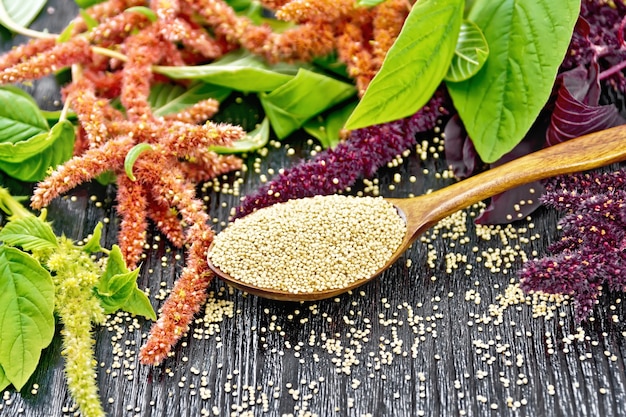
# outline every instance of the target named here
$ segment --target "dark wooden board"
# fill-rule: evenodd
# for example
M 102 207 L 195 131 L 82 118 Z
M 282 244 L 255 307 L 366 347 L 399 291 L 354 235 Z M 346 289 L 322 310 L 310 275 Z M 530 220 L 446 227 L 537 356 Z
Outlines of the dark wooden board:
M 622 294 L 604 294 L 591 321 L 577 324 L 570 304 L 557 308 L 555 318 L 533 318 L 532 306 L 523 304 L 505 310 L 501 324 L 489 316 L 489 307 L 511 282 L 522 261 L 517 255 L 507 273 L 489 271 L 481 252 L 494 253 L 508 246 L 497 237 L 487 241 L 478 237 L 470 215 L 465 223 L 469 240 L 465 244 L 444 235 L 444 229 L 429 242 L 418 243 L 384 276 L 350 295 L 314 303 L 281 303 L 245 296 L 215 280 L 209 289 L 234 310 L 234 315 L 212 326 L 198 321 L 175 348 L 172 357 L 156 368 L 138 364 L 138 352 L 151 323 L 124 315 L 117 316 L 106 326 L 96 329 L 100 394 L 109 416 L 198 416 L 203 415 L 316 416 L 621 416 L 626 415 L 626 316 Z M 75 413 L 66 389 L 59 337 L 45 351 L 40 368 L 20 394 L 8 388 L 0 402 L 0 416 L 69 416 Z M 106 247 L 115 243 L 118 221 L 115 214 L 115 188 L 94 184 L 83 185 L 52 204 L 49 213 L 57 232 L 82 240 L 104 217 L 110 219 L 104 230 Z M 382 170 L 379 187 L 386 196 L 404 196 L 443 186 L 453 180 L 434 177 L 446 167 L 441 160 L 422 161 L 415 151 L 399 167 Z M 182 252 L 171 248 L 153 232 L 148 236 L 153 249 L 147 251 L 139 281 L 140 288 L 150 287 L 154 307 L 163 303 L 158 291 L 170 289 L 182 266 Z M 556 213 L 540 209 L 530 220 L 514 225 L 518 228 L 535 225 L 507 243 L 520 245 L 526 252 L 545 253 L 545 246 L 558 237 Z M 77 12 L 72 0 L 52 0 L 33 26 L 59 32 Z M 298 152 L 290 156 L 283 147 L 273 148 L 260 160 L 262 174 L 289 165 L 306 156 L 312 145 L 298 141 L 290 143 Z M 58 87 L 51 78 L 27 88 L 46 109 L 58 109 Z M 224 221 L 239 197 L 210 191 L 208 204 L 211 215 Z M 254 154 L 249 160 L 242 196 L 260 184 L 259 175 L 254 173 Z M 415 183 L 404 181 L 390 192 L 394 173 L 417 176 Z M 458 268 L 446 273 L 446 257 L 468 257 Z M 25 40 L 22 36 L 2 43 L 2 52 Z M 438 254 L 433 267 L 427 265 L 429 251 Z M 213 329 L 213 334 L 194 335 Z

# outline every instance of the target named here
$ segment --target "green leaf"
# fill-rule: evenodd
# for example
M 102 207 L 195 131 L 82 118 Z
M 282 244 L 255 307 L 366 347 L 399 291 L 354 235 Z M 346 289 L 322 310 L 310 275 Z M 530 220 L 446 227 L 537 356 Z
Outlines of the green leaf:
M 136 270 L 127 273 L 114 275 L 110 277 L 106 281 L 101 281 L 97 288 L 97 294 L 100 300 L 100 302 L 106 314 L 112 313 L 124 306 L 133 293 L 133 291 L 136 287 L 136 281 L 139 271 L 137 268 Z
M 106 0 L 75 0 L 75 2 L 79 7 L 84 9 L 103 2 Z
M 324 148 L 334 147 L 340 142 L 340 132 L 345 124 L 346 121 L 357 105 L 357 101 L 350 101 L 349 103 L 333 111 L 328 114 L 313 118 L 306 122 L 303 127 L 305 131 L 320 141 L 320 142 Z
M 104 172 L 96 177 L 95 179 L 99 184 L 104 185 L 109 185 L 115 183 L 117 177 L 115 173 L 113 171 L 109 170 Z
M 101 278 L 101 281 L 105 281 L 109 279 L 113 276 L 119 274 L 124 274 L 130 272 L 126 265 L 120 249 L 118 245 L 113 245 L 108 256 L 107 263 L 104 274 Z
M 379 71 L 370 84 L 364 95 L 346 124 L 346 128 L 355 129 L 400 119 L 413 114 L 426 104 L 440 84 L 448 69 L 453 56 L 463 16 L 463 0 L 421 0 L 413 6 L 398 37 L 388 52 Z
M 264 110 L 278 138 L 282 139 L 301 127 L 306 121 L 337 104 L 356 94 L 356 90 L 354 86 L 324 75 L 301 68 L 293 79 L 270 93 L 261 93 L 260 98 Z
M 47 122 L 41 113 L 37 104 L 33 98 L 21 89 L 11 86 L 2 86 L 0 89 L 0 144 L 9 143 L 15 143 L 26 140 L 41 133 L 48 131 L 49 127 Z
M 77 117 L 75 113 L 71 111 L 65 111 L 59 110 L 53 111 L 41 110 L 42 116 L 48 121 L 49 125 L 53 125 L 59 122 L 62 118 L 69 121 L 77 121 Z
M 58 248 L 58 240 L 49 223 L 33 215 L 26 217 L 18 218 L 7 223 L 0 231 L 0 241 L 3 241 L 7 245 L 20 247 L 27 251 L 52 250 Z
M 23 196 L 19 197 L 11 195 L 9 189 L 4 187 L 0 187 L 0 210 L 4 212 L 9 216 L 7 220 L 11 220 L 34 216 L 29 210 L 25 208 L 22 202 L 28 200 L 28 196 Z M 46 211 L 42 211 L 42 219 L 45 218 Z M 6 180 L 6 178 L 0 177 L 1 179 Z
M 5 142 L 0 144 L 0 161 L 4 162 L 17 163 L 22 162 L 40 153 L 54 144 L 62 135 L 71 136 L 73 145 L 74 126 L 67 121 L 62 121 L 54 125 L 51 130 L 36 135 L 27 139 L 14 143 Z M 0 164 L 0 169 L 3 167 Z
M 82 9 L 78 11 L 80 15 L 83 19 L 87 27 L 88 31 L 90 31 L 97 26 L 98 26 L 99 22 L 85 11 L 85 10 Z
M 448 83 L 448 87 L 455 106 L 481 158 L 488 163 L 494 162 L 512 149 L 520 142 L 536 119 L 549 97 L 560 65 L 567 50 L 580 7 L 580 0 L 538 0 L 533 2 L 477 0 L 473 6 L 468 17 L 480 27 L 489 45 L 489 56 L 483 68 L 474 76 L 460 83 Z
M 102 222 L 98 222 L 90 238 L 82 248 L 85 252 L 90 253 L 102 252 L 103 249 L 100 243 L 102 235 L 103 224 Z
M 54 125 L 50 131 L 43 133 L 23 142 L 16 143 L 12 149 L 12 153 L 5 148 L 0 159 L 0 170 L 17 179 L 28 182 L 40 181 L 45 177 L 49 169 L 57 166 L 72 158 L 75 136 L 74 126 L 69 122 L 65 120 Z M 10 161 L 5 161 L 7 156 Z M 31 156 L 21 159 L 30 154 Z M 13 162 L 17 160 L 21 160 L 18 162 Z
M 15 248 L 0 246 L 0 335 L 0 365 L 4 369 L 5 375 L 18 390 L 22 388 L 34 371 L 39 361 L 42 349 L 50 343 L 54 335 L 55 327 L 53 312 L 54 306 L 54 285 L 49 272 L 45 269 L 29 255 Z
M 236 12 L 238 16 L 244 16 L 251 20 L 253 24 L 258 26 L 265 24 L 269 26 L 276 33 L 281 33 L 285 28 L 294 26 L 293 22 L 278 20 L 274 18 L 267 17 L 268 15 L 267 11 L 259 1 L 255 0 L 227 0 L 226 3 Z
M 231 93 L 230 89 L 201 82 L 187 88 L 174 84 L 161 83 L 154 85 L 151 89 L 148 100 L 155 116 L 162 116 L 179 112 L 184 109 L 202 100 L 212 98 L 220 102 L 226 99 Z
M 339 60 L 336 52 L 333 52 L 322 57 L 317 57 L 312 60 L 315 66 L 323 70 L 336 75 L 341 78 L 349 81 L 350 79 L 347 68 L 346 64 L 340 61 Z
M 152 320 L 156 320 L 157 318 L 156 314 L 153 308 L 147 295 L 142 291 L 137 288 L 135 288 L 133 292 L 129 298 L 126 302 L 121 308 L 129 313 L 145 317 Z
M 384 2 L 386 0 L 357 0 L 356 4 L 357 6 L 372 7 L 380 4 Z
M 260 148 L 266 145 L 269 139 L 270 133 L 270 128 L 269 119 L 266 117 L 253 131 L 248 132 L 246 136 L 233 142 L 232 146 L 212 146 L 208 149 L 215 152 L 225 154 L 249 152 Z
M 74 28 L 76 24 L 76 21 L 72 21 L 67 25 L 59 35 L 57 39 L 58 44 L 59 43 L 63 43 L 68 41 L 71 39 Z
M 146 294 L 137 287 L 136 280 L 139 272 L 138 268 L 130 272 L 126 266 L 119 246 L 113 245 L 108 258 L 105 271 L 101 277 L 96 289 L 96 293 L 100 300 L 103 308 L 107 314 L 122 309 L 132 314 L 140 315 L 156 321 L 156 314 Z
M 226 0 L 225 2 L 238 13 L 244 12 L 249 9 L 253 5 L 254 1 L 252 0 Z
M 118 310 L 128 299 L 132 294 L 134 288 L 136 288 L 136 280 L 139 270 L 129 271 L 124 262 L 119 246 L 114 245 L 110 251 L 105 270 L 99 281 L 96 293 L 101 301 L 101 305 L 107 314 Z
M 143 6 L 135 6 L 125 9 L 125 12 L 134 12 L 142 14 L 146 17 L 152 22 L 156 22 L 157 20 L 157 16 L 155 12 L 151 9 L 147 7 Z
M 8 14 L 14 22 L 23 27 L 28 27 L 36 18 L 46 4 L 46 0 L 22 0 L 18 1 L 12 0 L 1 0 Z
M 145 143 L 141 143 L 133 146 L 126 156 L 124 164 L 125 171 L 128 177 L 133 181 L 137 180 L 136 179 L 133 173 L 133 168 L 134 164 L 138 158 L 142 153 L 153 149 L 152 145 Z
M 0 391 L 4 390 L 7 387 L 11 384 L 11 382 L 6 375 L 1 365 L 0 367 Z
M 243 50 L 239 50 L 230 53 L 210 64 L 204 65 L 171 67 L 159 66 L 152 67 L 154 71 L 174 79 L 194 79 L 244 92 L 255 92 L 270 91 L 282 85 L 292 79 L 298 67 L 285 64 L 270 66 L 261 58 Z
M 479 27 L 471 21 L 466 20 L 462 23 L 454 55 L 451 64 L 445 77 L 445 81 L 458 82 L 468 79 L 477 73 L 483 66 L 486 61 L 489 54 L 489 47 L 486 40 Z

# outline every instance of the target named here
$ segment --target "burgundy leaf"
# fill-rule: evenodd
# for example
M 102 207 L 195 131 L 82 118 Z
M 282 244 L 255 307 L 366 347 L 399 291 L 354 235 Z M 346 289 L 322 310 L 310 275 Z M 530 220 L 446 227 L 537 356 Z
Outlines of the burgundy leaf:
M 460 178 L 466 178 L 470 176 L 475 172 L 482 162 L 472 142 L 469 137 L 459 116 L 456 113 L 446 124 L 444 131 L 444 144 L 446 160 L 455 177 Z
M 476 219 L 476 223 L 481 224 L 504 224 L 524 218 L 538 208 L 541 204 L 540 199 L 544 191 L 544 186 L 538 181 L 517 187 L 513 189 L 492 197 L 488 206 Z M 512 150 L 495 163 L 490 165 L 493 167 L 499 166 L 540 149 L 545 145 L 542 133 L 545 128 L 545 121 L 540 117 L 523 140 Z
M 600 93 L 597 63 L 590 63 L 589 69 L 581 66 L 561 74 L 561 84 L 558 90 L 558 95 L 555 106 L 546 135 L 547 142 L 550 146 L 585 134 L 605 129 L 626 123 L 625 119 L 619 114 L 617 107 L 610 105 L 598 105 Z

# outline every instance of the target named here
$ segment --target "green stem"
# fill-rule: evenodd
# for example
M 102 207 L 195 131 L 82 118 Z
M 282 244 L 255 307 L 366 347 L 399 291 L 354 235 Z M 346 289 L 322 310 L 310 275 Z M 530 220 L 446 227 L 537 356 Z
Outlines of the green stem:
M 107 48 L 92 46 L 92 51 L 95 53 L 112 58 L 117 59 L 123 62 L 127 62 L 129 58 L 125 55 Z
M 13 32 L 19 34 L 32 38 L 47 39 L 57 39 L 59 35 L 52 34 L 45 32 L 36 31 L 22 26 L 13 20 L 7 11 L 4 5 L 3 1 L 0 0 L 0 23 L 8 29 Z
M 8 214 L 11 219 L 25 218 L 29 216 L 34 216 L 34 214 L 29 211 L 14 197 L 10 194 L 9 190 L 3 187 L 0 187 L 0 210 Z

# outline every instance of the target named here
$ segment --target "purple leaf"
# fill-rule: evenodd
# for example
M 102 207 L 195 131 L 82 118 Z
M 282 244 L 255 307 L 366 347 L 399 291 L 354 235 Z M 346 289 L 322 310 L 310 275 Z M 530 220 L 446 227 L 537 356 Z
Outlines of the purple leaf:
M 550 146 L 585 134 L 612 127 L 626 123 L 625 119 L 620 116 L 617 107 L 610 105 L 598 105 L 600 93 L 600 88 L 597 63 L 593 62 L 588 69 L 581 66 L 561 74 L 561 81 L 555 106 L 546 135 L 547 142 Z
M 466 178 L 473 175 L 482 162 L 458 115 L 456 113 L 446 124 L 444 131 L 444 144 L 446 160 L 455 177 L 460 178 Z
M 492 197 L 488 206 L 476 219 L 476 224 L 504 224 L 523 219 L 537 209 L 541 204 L 539 200 L 544 189 L 540 182 L 536 182 L 520 186 Z
M 518 220 L 523 219 L 537 209 L 541 204 L 540 198 L 543 194 L 545 189 L 541 182 L 537 181 L 504 192 L 491 198 L 488 207 L 474 220 L 478 224 L 506 224 Z M 490 165 L 492 168 L 498 166 L 515 159 L 541 149 L 544 145 L 544 141 L 542 132 L 545 127 L 545 122 L 540 118 L 533 126 L 524 139 L 512 150 L 495 163 Z

